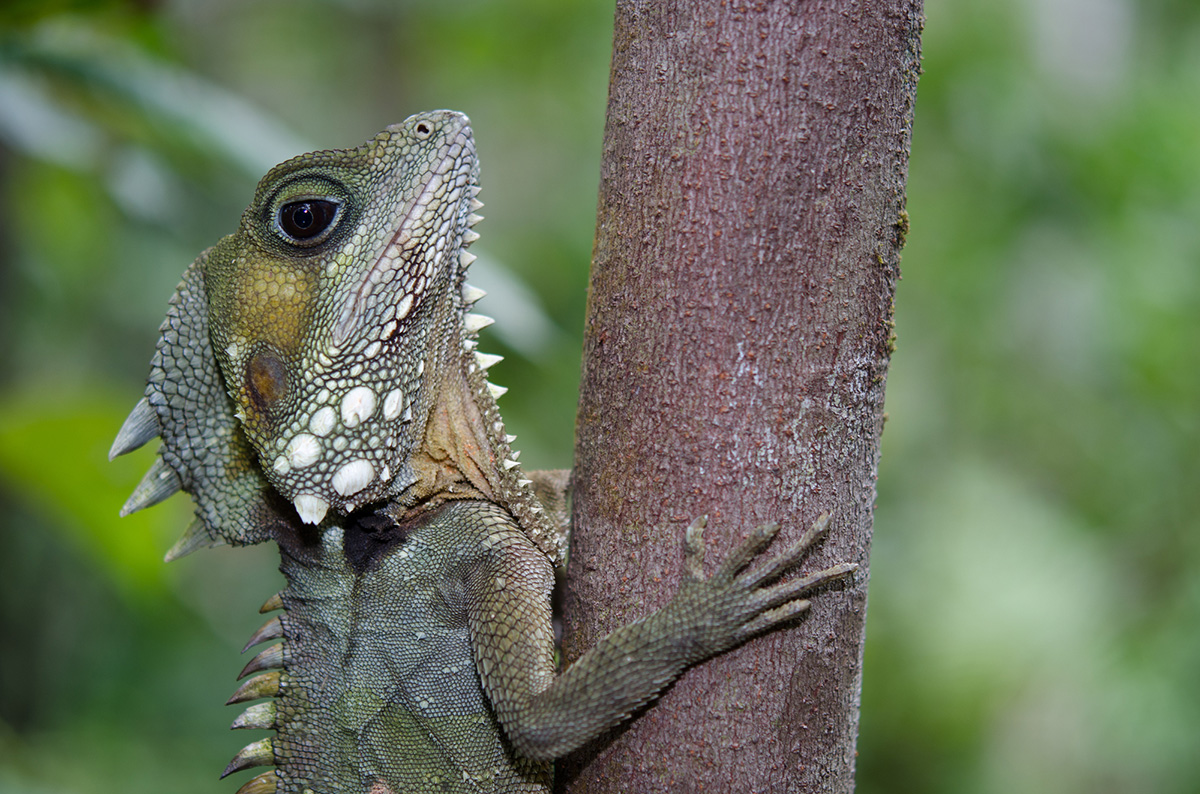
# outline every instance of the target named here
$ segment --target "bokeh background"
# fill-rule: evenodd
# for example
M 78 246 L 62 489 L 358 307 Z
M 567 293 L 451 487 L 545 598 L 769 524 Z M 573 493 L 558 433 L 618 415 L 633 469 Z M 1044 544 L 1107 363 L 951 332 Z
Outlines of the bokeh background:
M 891 368 L 873 560 L 859 765 L 860 792 L 1200 792 L 1200 361 L 1200 3 L 1181 0 L 929 0 L 909 184 L 911 230 L 897 302 L 898 349 Z M 233 229 L 258 177 L 277 161 L 313 148 L 352 146 L 415 111 L 449 106 L 471 114 L 483 164 L 485 215 L 474 281 L 492 292 L 480 308 L 499 318 L 483 347 L 508 357 L 494 377 L 512 390 L 501 406 L 530 463 L 568 466 L 611 39 L 612 0 L 298 0 L 5 1 L 0 7 L 0 793 L 235 791 L 214 777 L 249 736 L 224 730 L 238 710 L 222 706 L 244 661 L 237 652 L 260 620 L 255 608 L 281 584 L 270 548 L 208 550 L 166 567 L 161 557 L 189 521 L 183 496 L 124 520 L 116 512 L 154 456 L 150 448 L 108 464 L 106 449 L 139 394 L 165 305 L 182 271 L 199 251 Z

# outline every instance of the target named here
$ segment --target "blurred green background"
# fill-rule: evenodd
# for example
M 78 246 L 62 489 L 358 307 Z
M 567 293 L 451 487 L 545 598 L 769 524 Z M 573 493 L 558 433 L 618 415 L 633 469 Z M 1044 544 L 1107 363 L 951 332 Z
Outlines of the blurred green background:
M 874 552 L 859 762 L 860 792 L 1200 792 L 1200 432 L 1200 5 L 1182 0 L 929 0 L 909 186 L 910 233 L 897 305 L 899 347 L 891 369 Z M 484 348 L 509 356 L 494 377 L 514 390 L 502 407 L 531 463 L 568 465 L 611 40 L 611 0 L 526 0 L 61 2 L 6 1 L 0 8 L 0 772 L 0 792 L 234 792 L 215 775 L 248 737 L 225 731 L 242 642 L 261 621 L 254 609 L 281 584 L 271 549 L 210 550 L 165 567 L 160 558 L 189 520 L 185 497 L 122 520 L 116 512 L 154 456 L 151 448 L 107 464 L 108 444 L 141 390 L 159 323 L 179 275 L 200 250 L 233 229 L 258 177 L 277 161 L 310 148 L 352 146 L 414 111 L 449 106 L 471 114 L 484 169 L 485 222 L 474 280 L 492 292 L 482 308 L 499 319 Z

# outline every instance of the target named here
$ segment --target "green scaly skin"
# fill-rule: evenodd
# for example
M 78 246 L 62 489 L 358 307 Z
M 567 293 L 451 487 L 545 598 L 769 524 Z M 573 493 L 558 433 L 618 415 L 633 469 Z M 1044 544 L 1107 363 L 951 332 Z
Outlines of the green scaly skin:
M 196 519 L 167 559 L 214 544 L 278 543 L 287 585 L 262 611 L 284 610 L 255 633 L 250 645 L 278 639 L 249 663 L 231 703 L 254 701 L 233 727 L 273 729 L 276 736 L 251 743 L 232 760 L 225 774 L 258 765 L 274 767 L 245 783 L 240 792 L 547 792 L 552 782 L 552 762 L 627 718 L 684 670 L 808 609 L 803 593 L 855 570 L 849 563 L 778 584 L 826 528 L 826 517 L 788 550 L 748 571 L 779 527 L 761 526 L 705 580 L 701 520 L 685 536 L 685 582 L 667 607 L 608 636 L 564 673 L 556 671 L 550 601 L 555 572 L 566 552 L 565 472 L 523 472 L 502 424 L 485 370 L 499 359 L 476 352 L 476 333 L 491 320 L 468 311 L 482 293 L 464 282 L 476 220 L 478 164 L 467 118 L 451 111 L 434 111 L 390 127 L 358 149 L 303 154 L 266 174 L 237 231 L 197 258 L 170 304 L 145 392 L 112 446 L 114 457 L 161 436 L 159 457 L 121 512 L 131 513 L 184 489 L 196 500 Z

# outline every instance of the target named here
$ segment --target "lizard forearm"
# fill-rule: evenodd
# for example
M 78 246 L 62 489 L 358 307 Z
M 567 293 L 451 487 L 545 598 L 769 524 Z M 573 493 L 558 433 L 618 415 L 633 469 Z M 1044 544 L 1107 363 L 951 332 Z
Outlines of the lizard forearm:
M 540 593 L 507 583 L 539 581 L 530 575 L 517 534 L 509 535 L 515 543 L 498 551 L 499 564 L 493 563 L 475 585 L 486 592 L 471 615 L 472 642 L 484 687 L 508 736 L 520 754 L 530 758 L 550 760 L 570 752 L 627 718 L 693 664 L 705 660 L 808 609 L 808 602 L 799 597 L 813 588 L 851 573 L 855 566 L 841 565 L 777 586 L 773 582 L 799 560 L 827 527 L 828 517 L 824 515 L 812 530 L 778 557 L 758 569 L 742 571 L 770 542 L 778 531 L 778 525 L 762 525 L 706 580 L 701 572 L 703 553 L 702 520 L 689 527 L 686 546 L 687 575 L 674 599 L 659 611 L 610 633 L 557 678 L 553 674 L 548 610 Z

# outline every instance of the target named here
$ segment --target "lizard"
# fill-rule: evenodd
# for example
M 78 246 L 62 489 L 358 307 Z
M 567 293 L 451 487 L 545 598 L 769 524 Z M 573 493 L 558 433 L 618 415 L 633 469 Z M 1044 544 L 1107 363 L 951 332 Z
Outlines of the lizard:
M 793 619 L 810 608 L 809 591 L 854 573 L 851 562 L 783 580 L 828 528 L 827 514 L 784 551 L 761 560 L 780 528 L 775 523 L 757 527 L 706 577 L 702 517 L 683 533 L 683 583 L 664 608 L 612 633 L 564 671 L 557 670 L 550 593 L 568 550 L 567 471 L 525 472 L 495 404 L 504 389 L 489 382 L 486 371 L 500 359 L 478 351 L 478 332 L 493 321 L 472 310 L 484 293 L 465 281 L 479 217 L 479 164 L 468 118 L 446 110 L 416 114 L 356 148 L 308 153 L 279 164 L 263 177 L 236 231 L 201 254 L 185 273 L 167 309 L 144 392 L 114 440 L 110 459 L 161 438 L 157 458 L 122 509 L 124 516 L 185 490 L 195 502 L 195 518 L 166 560 L 217 544 L 277 543 L 286 584 L 260 611 L 275 612 L 245 647 L 273 641 L 246 665 L 231 703 L 253 702 L 231 726 L 275 731 L 238 752 L 221 776 L 258 766 L 270 767 L 241 786 L 239 793 L 549 792 L 554 759 L 582 747 L 647 704 L 686 669 Z

